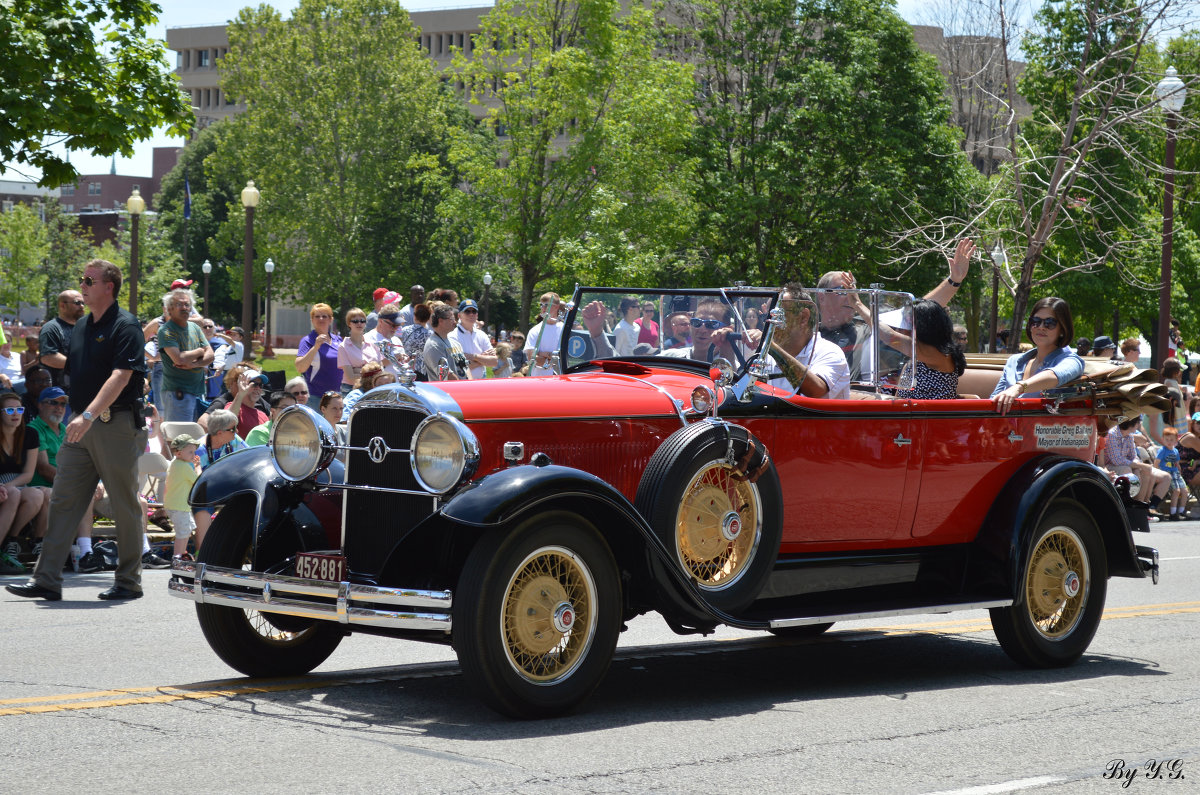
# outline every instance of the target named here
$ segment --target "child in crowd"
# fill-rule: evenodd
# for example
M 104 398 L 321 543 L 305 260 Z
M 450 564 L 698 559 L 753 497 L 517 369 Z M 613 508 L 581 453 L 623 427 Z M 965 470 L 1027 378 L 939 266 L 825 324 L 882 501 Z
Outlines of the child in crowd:
M 195 464 L 196 455 L 199 445 L 198 441 L 187 434 L 179 434 L 168 443 L 174 457 L 169 466 L 166 482 L 164 505 L 174 529 L 174 557 L 192 561 L 192 556 L 187 553 L 188 540 L 195 528 L 195 524 L 188 501 L 191 489 L 198 476 Z M 195 549 L 199 550 L 202 539 L 198 532 Z
M 500 342 L 495 347 L 498 361 L 492 372 L 493 377 L 498 378 L 505 378 L 513 376 L 512 346 L 506 342 Z
M 1157 454 L 1158 468 L 1168 473 L 1171 477 L 1172 492 L 1169 513 L 1169 521 L 1178 521 L 1186 519 L 1186 509 L 1189 493 L 1182 476 L 1180 464 L 1180 454 L 1177 448 L 1178 438 L 1178 432 L 1173 426 L 1165 426 L 1162 433 L 1163 446 Z

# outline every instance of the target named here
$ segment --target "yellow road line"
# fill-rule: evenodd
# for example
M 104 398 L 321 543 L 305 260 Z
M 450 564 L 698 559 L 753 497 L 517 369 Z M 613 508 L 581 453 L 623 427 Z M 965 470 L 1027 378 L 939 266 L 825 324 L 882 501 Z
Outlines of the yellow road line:
M 207 699 L 342 686 L 392 680 L 454 674 L 458 670 L 454 664 L 444 662 L 407 666 L 402 669 L 374 669 L 349 675 L 317 675 L 281 680 L 254 680 L 253 685 L 243 680 L 226 680 L 198 685 L 125 688 L 79 693 L 5 699 L 0 699 L 0 716 L 41 714 L 65 711 Z M 991 630 L 990 621 L 970 619 L 850 629 L 847 633 L 881 633 L 886 636 L 923 633 L 936 634 L 962 634 Z M 1193 613 L 1200 613 L 1200 601 L 1106 608 L 1104 620 Z

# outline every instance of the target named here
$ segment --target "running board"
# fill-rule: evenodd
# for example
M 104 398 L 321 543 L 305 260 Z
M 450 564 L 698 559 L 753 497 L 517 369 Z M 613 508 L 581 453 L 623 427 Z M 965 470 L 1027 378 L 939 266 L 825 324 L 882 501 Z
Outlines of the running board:
M 777 629 L 817 624 L 834 623 L 856 620 L 872 619 L 924 614 L 944 614 L 958 611 L 1010 607 L 1013 603 L 1013 599 L 999 599 L 994 600 L 932 605 L 821 615 L 811 615 L 795 618 L 773 619 L 768 622 L 771 629 Z

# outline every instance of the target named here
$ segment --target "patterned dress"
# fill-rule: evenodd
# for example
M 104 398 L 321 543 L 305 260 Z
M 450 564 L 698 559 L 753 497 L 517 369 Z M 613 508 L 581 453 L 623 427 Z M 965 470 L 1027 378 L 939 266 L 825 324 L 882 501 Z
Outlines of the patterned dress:
M 917 399 L 952 399 L 957 397 L 958 374 L 954 372 L 941 372 L 929 367 L 922 362 L 916 361 L 914 388 L 906 390 L 897 390 L 897 396 L 902 398 Z M 906 372 L 913 363 L 905 364 Z

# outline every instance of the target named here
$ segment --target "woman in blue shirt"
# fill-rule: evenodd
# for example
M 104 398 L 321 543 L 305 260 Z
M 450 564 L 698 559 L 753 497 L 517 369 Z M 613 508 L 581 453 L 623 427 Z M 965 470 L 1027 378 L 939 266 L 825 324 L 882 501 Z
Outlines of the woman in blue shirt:
M 991 397 L 997 411 L 1005 415 L 1017 397 L 1040 397 L 1043 390 L 1055 388 L 1079 378 L 1084 372 L 1084 361 L 1069 347 L 1074 335 L 1073 321 L 1068 303 L 1061 298 L 1047 297 L 1035 302 L 1026 325 L 1026 334 L 1035 347 L 1023 353 L 1013 355 L 1007 361 L 1002 375 Z

